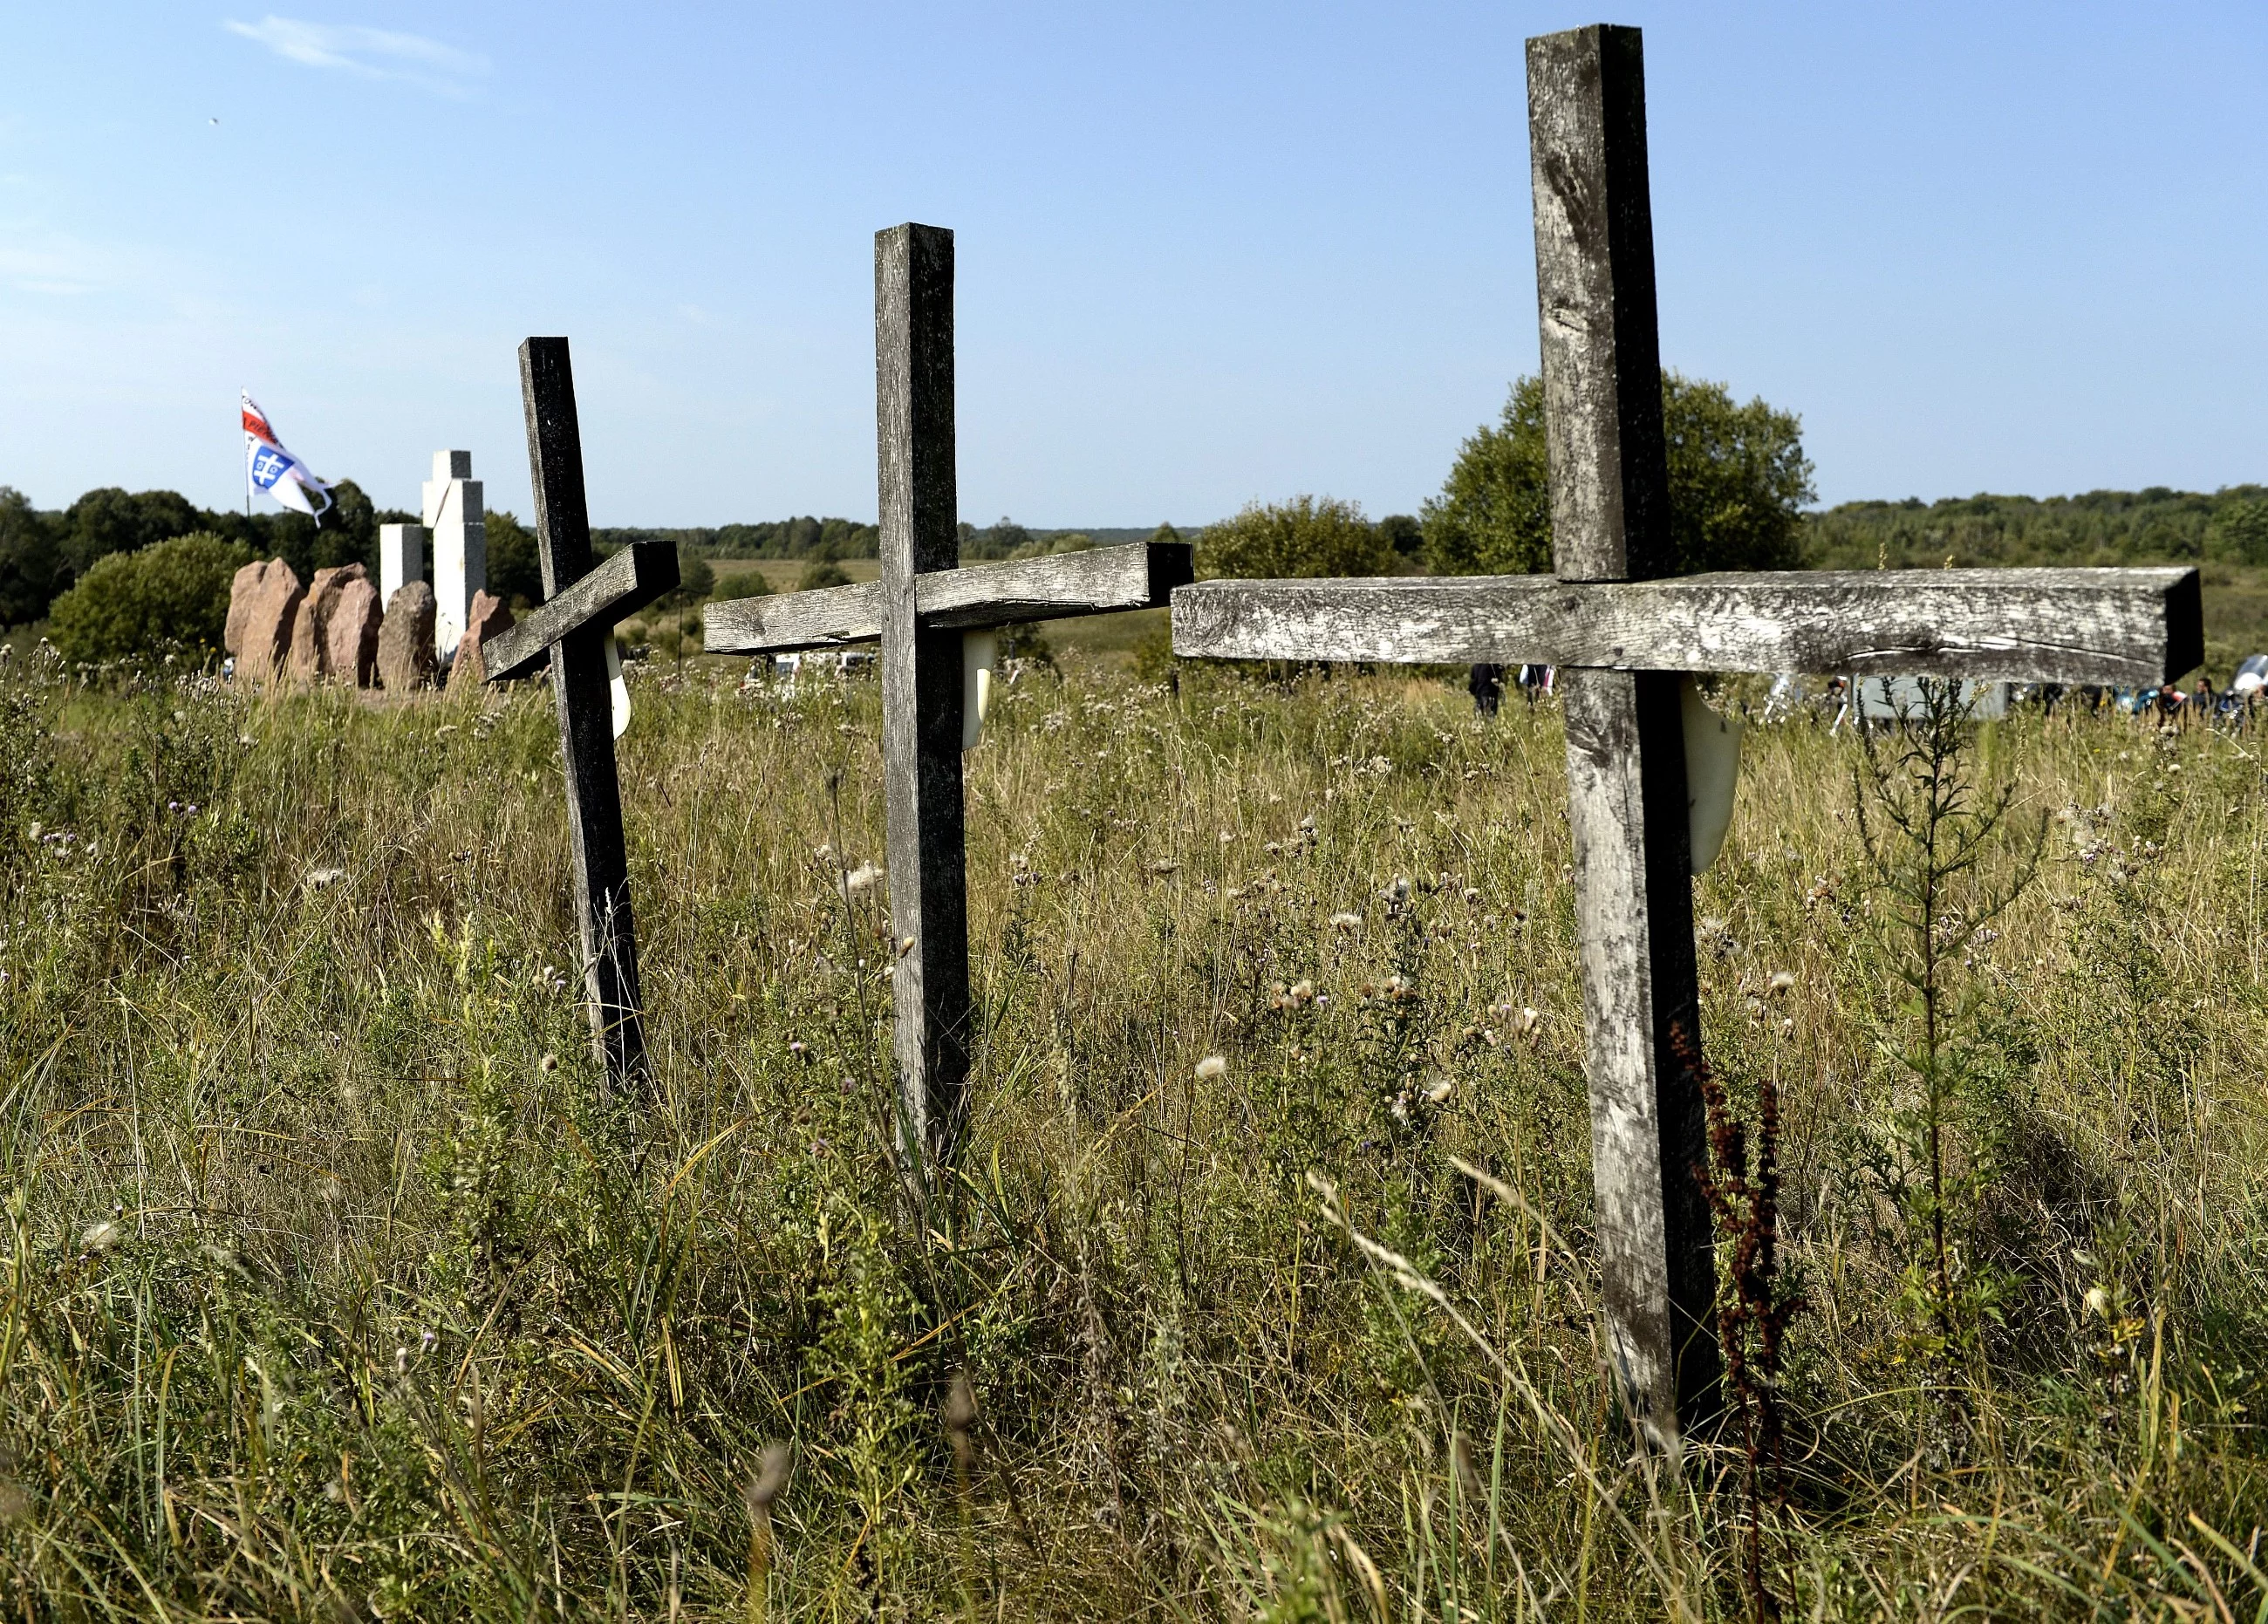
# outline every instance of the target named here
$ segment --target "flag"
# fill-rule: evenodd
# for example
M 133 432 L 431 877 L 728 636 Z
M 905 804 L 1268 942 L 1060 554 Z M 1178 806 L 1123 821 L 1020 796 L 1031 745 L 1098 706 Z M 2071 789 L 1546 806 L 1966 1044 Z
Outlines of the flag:
M 241 423 L 245 434 L 247 487 L 266 491 L 281 503 L 316 518 L 333 505 L 328 485 L 313 475 L 301 462 L 283 447 L 264 414 L 246 393 L 241 393 Z M 321 502 L 320 508 L 310 502 L 311 496 Z

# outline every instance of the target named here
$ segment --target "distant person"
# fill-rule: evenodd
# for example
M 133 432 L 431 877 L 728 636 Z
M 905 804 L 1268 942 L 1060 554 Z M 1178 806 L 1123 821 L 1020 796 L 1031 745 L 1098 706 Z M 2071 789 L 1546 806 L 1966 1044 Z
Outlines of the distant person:
M 1468 686 L 1478 715 L 1491 718 L 1498 713 L 1501 702 L 1503 666 L 1491 663 L 1475 663 L 1470 667 Z

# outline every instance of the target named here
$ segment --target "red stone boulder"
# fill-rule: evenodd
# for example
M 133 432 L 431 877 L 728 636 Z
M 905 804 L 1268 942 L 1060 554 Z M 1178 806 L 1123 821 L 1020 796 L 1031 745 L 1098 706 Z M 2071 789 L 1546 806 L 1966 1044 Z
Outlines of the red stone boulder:
M 447 685 L 450 694 L 475 694 L 485 683 L 488 670 L 483 657 L 484 643 L 515 624 L 512 614 L 504 600 L 483 591 L 475 593 L 468 613 L 468 623 L 457 649 Z
M 233 577 L 230 607 L 225 630 L 225 648 L 235 659 L 236 678 L 248 684 L 272 681 L 288 661 L 306 592 L 291 567 L 277 558 L 244 565 Z
M 398 588 L 387 606 L 378 635 L 377 667 L 379 679 L 387 692 L 405 693 L 435 686 L 437 667 L 435 640 L 438 604 L 432 587 L 423 581 L 411 581 Z
M 343 580 L 329 614 L 325 629 L 327 677 L 360 687 L 372 687 L 376 679 L 376 664 L 383 616 L 378 589 L 364 574 Z

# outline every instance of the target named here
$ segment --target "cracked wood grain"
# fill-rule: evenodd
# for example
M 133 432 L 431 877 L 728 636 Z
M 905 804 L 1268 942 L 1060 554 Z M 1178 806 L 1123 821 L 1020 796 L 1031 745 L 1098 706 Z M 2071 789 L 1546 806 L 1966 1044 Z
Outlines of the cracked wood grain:
M 972 1015 L 968 964 L 961 731 L 962 671 L 960 631 L 921 623 L 917 601 L 919 577 L 955 569 L 958 555 L 954 408 L 954 241 L 949 230 L 909 224 L 878 233 L 875 245 L 880 577 L 883 758 L 894 959 L 895 1048 L 901 1105 L 901 1151 L 917 1165 L 906 1169 L 918 1186 L 928 1178 L 920 1160 L 936 1165 L 952 1157 L 964 1117 Z
M 545 662 L 550 648 L 572 632 L 589 627 L 610 628 L 676 587 L 680 578 L 674 543 L 642 540 L 627 546 L 553 596 L 482 647 L 482 658 L 490 665 L 486 681 L 495 683 L 526 677 Z
M 1626 583 L 1565 583 L 1543 576 L 1199 583 L 1174 592 L 1174 649 L 1178 655 L 1236 658 L 1364 660 L 1385 663 L 1528 663 L 1632 670 L 1925 675 L 2132 687 L 2171 680 L 2203 658 L 2198 572 L 2185 569 L 2022 569 L 1726 574 Z
M 1189 547 L 1184 543 L 1146 543 L 1101 547 L 1079 553 L 956 567 L 919 575 L 915 581 L 916 616 L 924 628 L 968 629 L 1165 606 L 1172 591 L 1192 579 Z M 704 649 L 711 653 L 753 655 L 843 646 L 879 638 L 882 633 L 884 586 L 879 582 L 707 605 L 703 610 Z
M 647 1078 L 638 972 L 604 643 L 612 628 L 593 619 L 568 630 L 553 646 L 550 661 L 564 762 L 575 908 L 593 1047 L 613 1091 L 643 1092 Z M 571 599 L 577 585 L 593 574 L 577 411 L 567 339 L 531 337 L 520 346 L 519 359 L 540 561 L 547 603 Z

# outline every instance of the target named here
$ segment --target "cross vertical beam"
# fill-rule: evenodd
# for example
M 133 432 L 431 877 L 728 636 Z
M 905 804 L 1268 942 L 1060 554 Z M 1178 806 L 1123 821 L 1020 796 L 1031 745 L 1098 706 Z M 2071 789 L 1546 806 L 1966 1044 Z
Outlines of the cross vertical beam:
M 895 1050 L 902 1108 L 902 1150 L 932 1162 L 950 1157 L 965 1111 L 971 1016 L 968 960 L 963 787 L 961 633 L 922 626 L 917 617 L 917 575 L 954 569 L 958 561 L 954 352 L 954 239 L 948 230 L 909 223 L 878 233 L 874 247 L 884 767 L 890 906 L 894 937 Z
M 1709 1212 L 1695 1172 L 1706 1159 L 1679 676 L 1671 672 L 1579 668 L 1562 674 L 1598 1224 L 1609 1341 L 1623 1395 L 1643 1437 L 1673 1454 L 1685 1432 L 1715 1408 L 1719 1372 L 1712 1312 L 1715 1282 Z M 1668 573 L 1671 554 L 1639 31 L 1601 26 L 1534 39 L 1527 44 L 1535 241 L 1556 575 L 1570 583 L 1643 579 Z
M 648 1080 L 605 646 L 611 625 L 593 622 L 570 631 L 551 647 L 549 660 L 562 737 L 576 912 L 595 1056 L 604 1064 L 610 1089 L 622 1095 L 644 1087 Z M 547 601 L 554 599 L 593 569 L 569 342 L 564 337 L 530 337 L 519 350 L 541 574 Z

